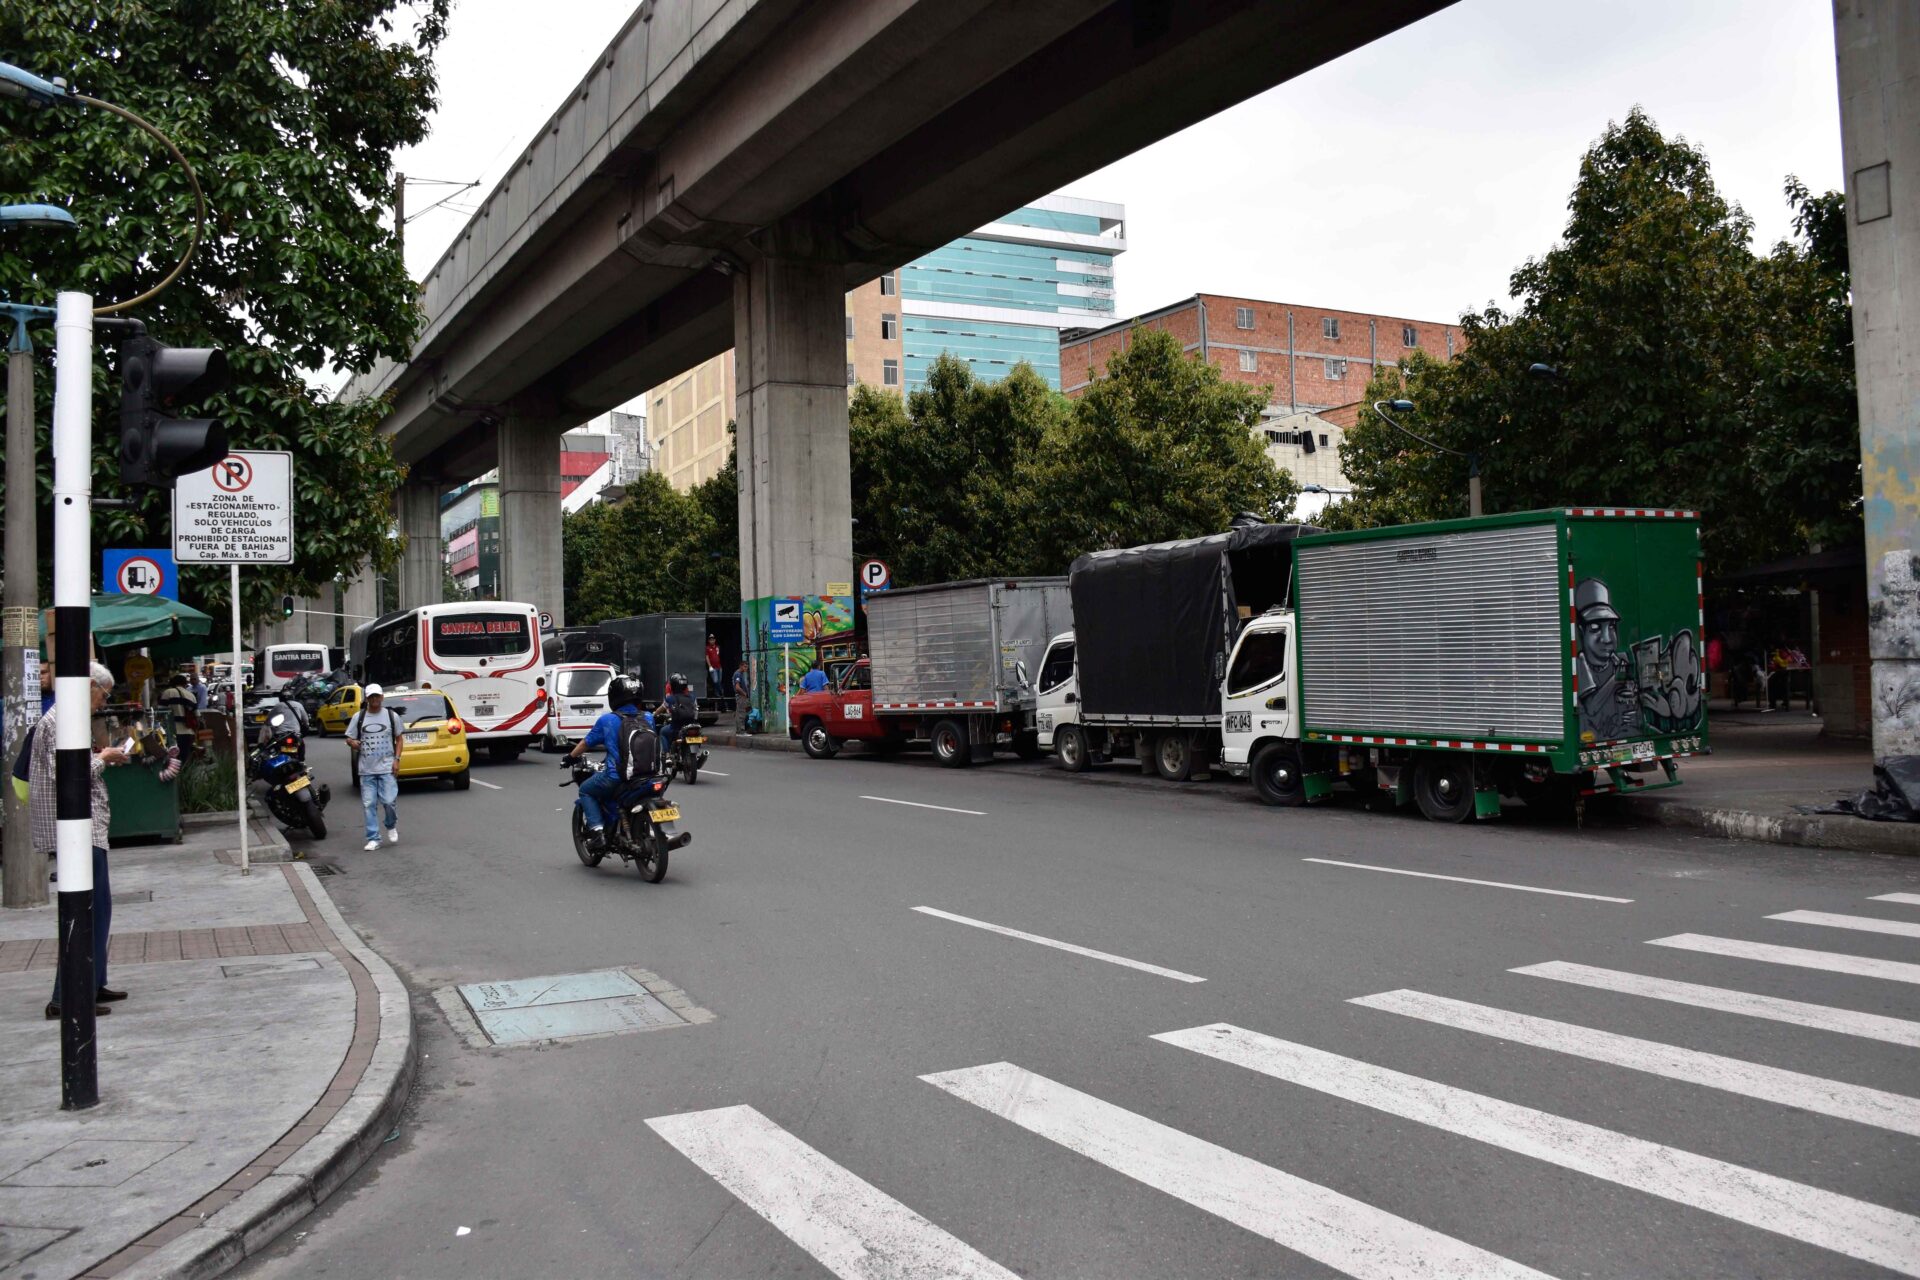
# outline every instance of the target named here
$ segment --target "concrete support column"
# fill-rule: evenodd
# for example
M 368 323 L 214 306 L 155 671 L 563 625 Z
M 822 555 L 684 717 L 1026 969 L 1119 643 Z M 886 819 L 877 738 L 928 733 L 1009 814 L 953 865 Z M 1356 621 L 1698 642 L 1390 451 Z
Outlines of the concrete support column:
M 851 576 L 851 510 L 844 329 L 845 291 L 840 267 L 834 263 L 771 258 L 752 264 L 735 276 L 736 442 L 740 481 L 740 552 L 743 613 L 761 619 L 753 604 L 772 596 L 820 594 L 828 581 L 844 581 Z
M 331 583 L 325 585 L 315 594 L 299 603 L 304 611 L 305 633 L 304 637 L 307 642 L 331 646 L 340 643 L 337 639 L 339 619 L 336 615 L 340 610 L 335 589 Z
M 552 616 L 555 626 L 565 625 L 565 615 L 560 462 L 560 435 L 565 425 L 546 418 L 510 415 L 498 427 L 497 446 L 500 510 L 500 593 L 505 600 L 527 603 Z
M 397 495 L 399 528 L 406 542 L 399 571 L 399 608 L 408 609 L 442 602 L 444 573 L 439 517 L 440 485 L 434 481 L 410 481 L 402 486 Z
M 1910 0 L 1837 0 L 1834 6 L 1863 473 L 1875 757 L 1920 753 L 1920 9 Z
M 370 565 L 364 565 L 357 576 L 345 583 L 340 595 L 340 612 L 347 615 L 343 620 L 343 634 L 349 637 L 354 629 L 380 614 L 377 577 Z

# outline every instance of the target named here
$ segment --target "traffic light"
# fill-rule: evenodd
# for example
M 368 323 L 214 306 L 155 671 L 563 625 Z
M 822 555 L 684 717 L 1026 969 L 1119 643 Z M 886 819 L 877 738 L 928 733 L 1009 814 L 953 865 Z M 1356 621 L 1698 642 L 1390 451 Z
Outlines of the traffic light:
M 222 350 L 207 348 L 171 348 L 142 333 L 118 344 L 122 387 L 120 452 L 121 478 L 125 484 L 169 488 L 178 475 L 210 467 L 228 453 L 225 426 L 216 419 L 170 417 L 175 408 L 193 404 L 222 389 L 227 383 L 227 360 Z
M 294 596 L 290 594 L 283 594 L 281 603 L 282 607 L 283 619 L 289 620 L 294 616 L 295 610 Z

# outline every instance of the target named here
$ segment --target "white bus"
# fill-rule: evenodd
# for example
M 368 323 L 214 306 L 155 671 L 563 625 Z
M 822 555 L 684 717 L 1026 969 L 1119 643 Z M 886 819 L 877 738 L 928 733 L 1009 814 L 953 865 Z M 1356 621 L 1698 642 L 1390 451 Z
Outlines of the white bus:
M 348 665 L 362 683 L 377 683 L 386 687 L 437 688 L 448 694 L 475 749 L 484 746 L 495 759 L 513 759 L 545 732 L 547 716 L 547 676 L 541 653 L 538 609 L 525 603 L 481 601 L 432 605 L 391 613 L 355 629 Z
M 329 669 L 329 652 L 326 646 L 315 643 L 287 643 L 267 646 L 260 654 L 260 667 L 265 676 L 255 680 L 256 688 L 276 690 L 298 675 L 318 676 Z

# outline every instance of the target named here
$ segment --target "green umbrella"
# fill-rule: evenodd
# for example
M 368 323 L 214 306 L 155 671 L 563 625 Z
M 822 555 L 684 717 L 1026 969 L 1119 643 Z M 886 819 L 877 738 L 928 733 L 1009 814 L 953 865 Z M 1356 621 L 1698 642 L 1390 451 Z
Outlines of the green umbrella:
M 214 619 L 199 610 L 159 596 L 132 594 L 93 595 L 91 602 L 91 624 L 95 644 L 102 649 L 169 641 L 188 643 L 188 657 L 204 642 L 193 638 L 210 636 Z M 42 614 L 42 640 L 44 648 L 45 618 Z

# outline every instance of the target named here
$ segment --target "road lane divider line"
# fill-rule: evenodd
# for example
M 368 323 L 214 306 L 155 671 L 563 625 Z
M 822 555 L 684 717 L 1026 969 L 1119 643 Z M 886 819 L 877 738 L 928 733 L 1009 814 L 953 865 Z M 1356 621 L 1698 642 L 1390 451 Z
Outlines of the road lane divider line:
M 920 1076 L 923 1081 L 1126 1176 L 1324 1264 L 1364 1280 L 1396 1280 L 1408 1276 L 1477 1280 L 1481 1277 L 1539 1278 L 1540 1272 L 1006 1062 Z
M 1811 910 L 1797 910 L 1767 916 L 1771 920 L 1801 923 L 1907 937 L 1920 937 L 1920 923 Z
M 751 1107 L 742 1105 L 647 1119 L 646 1124 L 712 1178 L 834 1274 L 847 1280 L 1015 1280 L 1014 1274 L 795 1137 Z
M 1876 901 L 1886 901 L 1909 905 L 1920 905 L 1920 893 L 1895 892 L 1875 896 L 1869 900 Z
M 1910 1275 L 1920 1275 L 1920 1218 L 1788 1179 L 1223 1023 L 1155 1035 L 1154 1039 L 1380 1111 Z
M 975 816 L 989 816 L 985 811 L 980 811 L 869 795 L 863 795 L 858 797 L 865 800 L 898 805 Z
M 1568 962 L 1554 961 L 1511 969 L 1511 972 L 1730 1013 L 1761 1018 L 1920 1049 L 1920 1022 L 1670 979 L 1647 976 Z
M 1206 978 L 1057 940 L 926 906 L 915 906 L 913 911 L 1067 952 L 1189 983 L 1202 983 Z
M 1407 989 L 1350 999 L 1354 1005 L 1390 1012 L 1489 1037 L 1535 1047 L 1914 1136 L 1920 1136 L 1920 1099 L 1701 1051 Z
M 502 786 L 475 778 L 470 780 L 476 785 L 493 790 L 500 791 L 505 790 Z
M 1305 857 L 1303 861 L 1320 864 L 1375 871 L 1393 874 L 1520 891 L 1621 904 L 1633 903 L 1634 899 L 1447 875 L 1436 873 L 1366 864 L 1340 859 Z
M 1717 955 L 1915 984 L 1920 984 L 1920 964 L 1765 943 L 1695 934 L 1681 934 L 1652 940 L 1648 944 Z
M 731 774 L 714 770 L 706 769 L 700 771 L 712 777 L 731 777 Z

